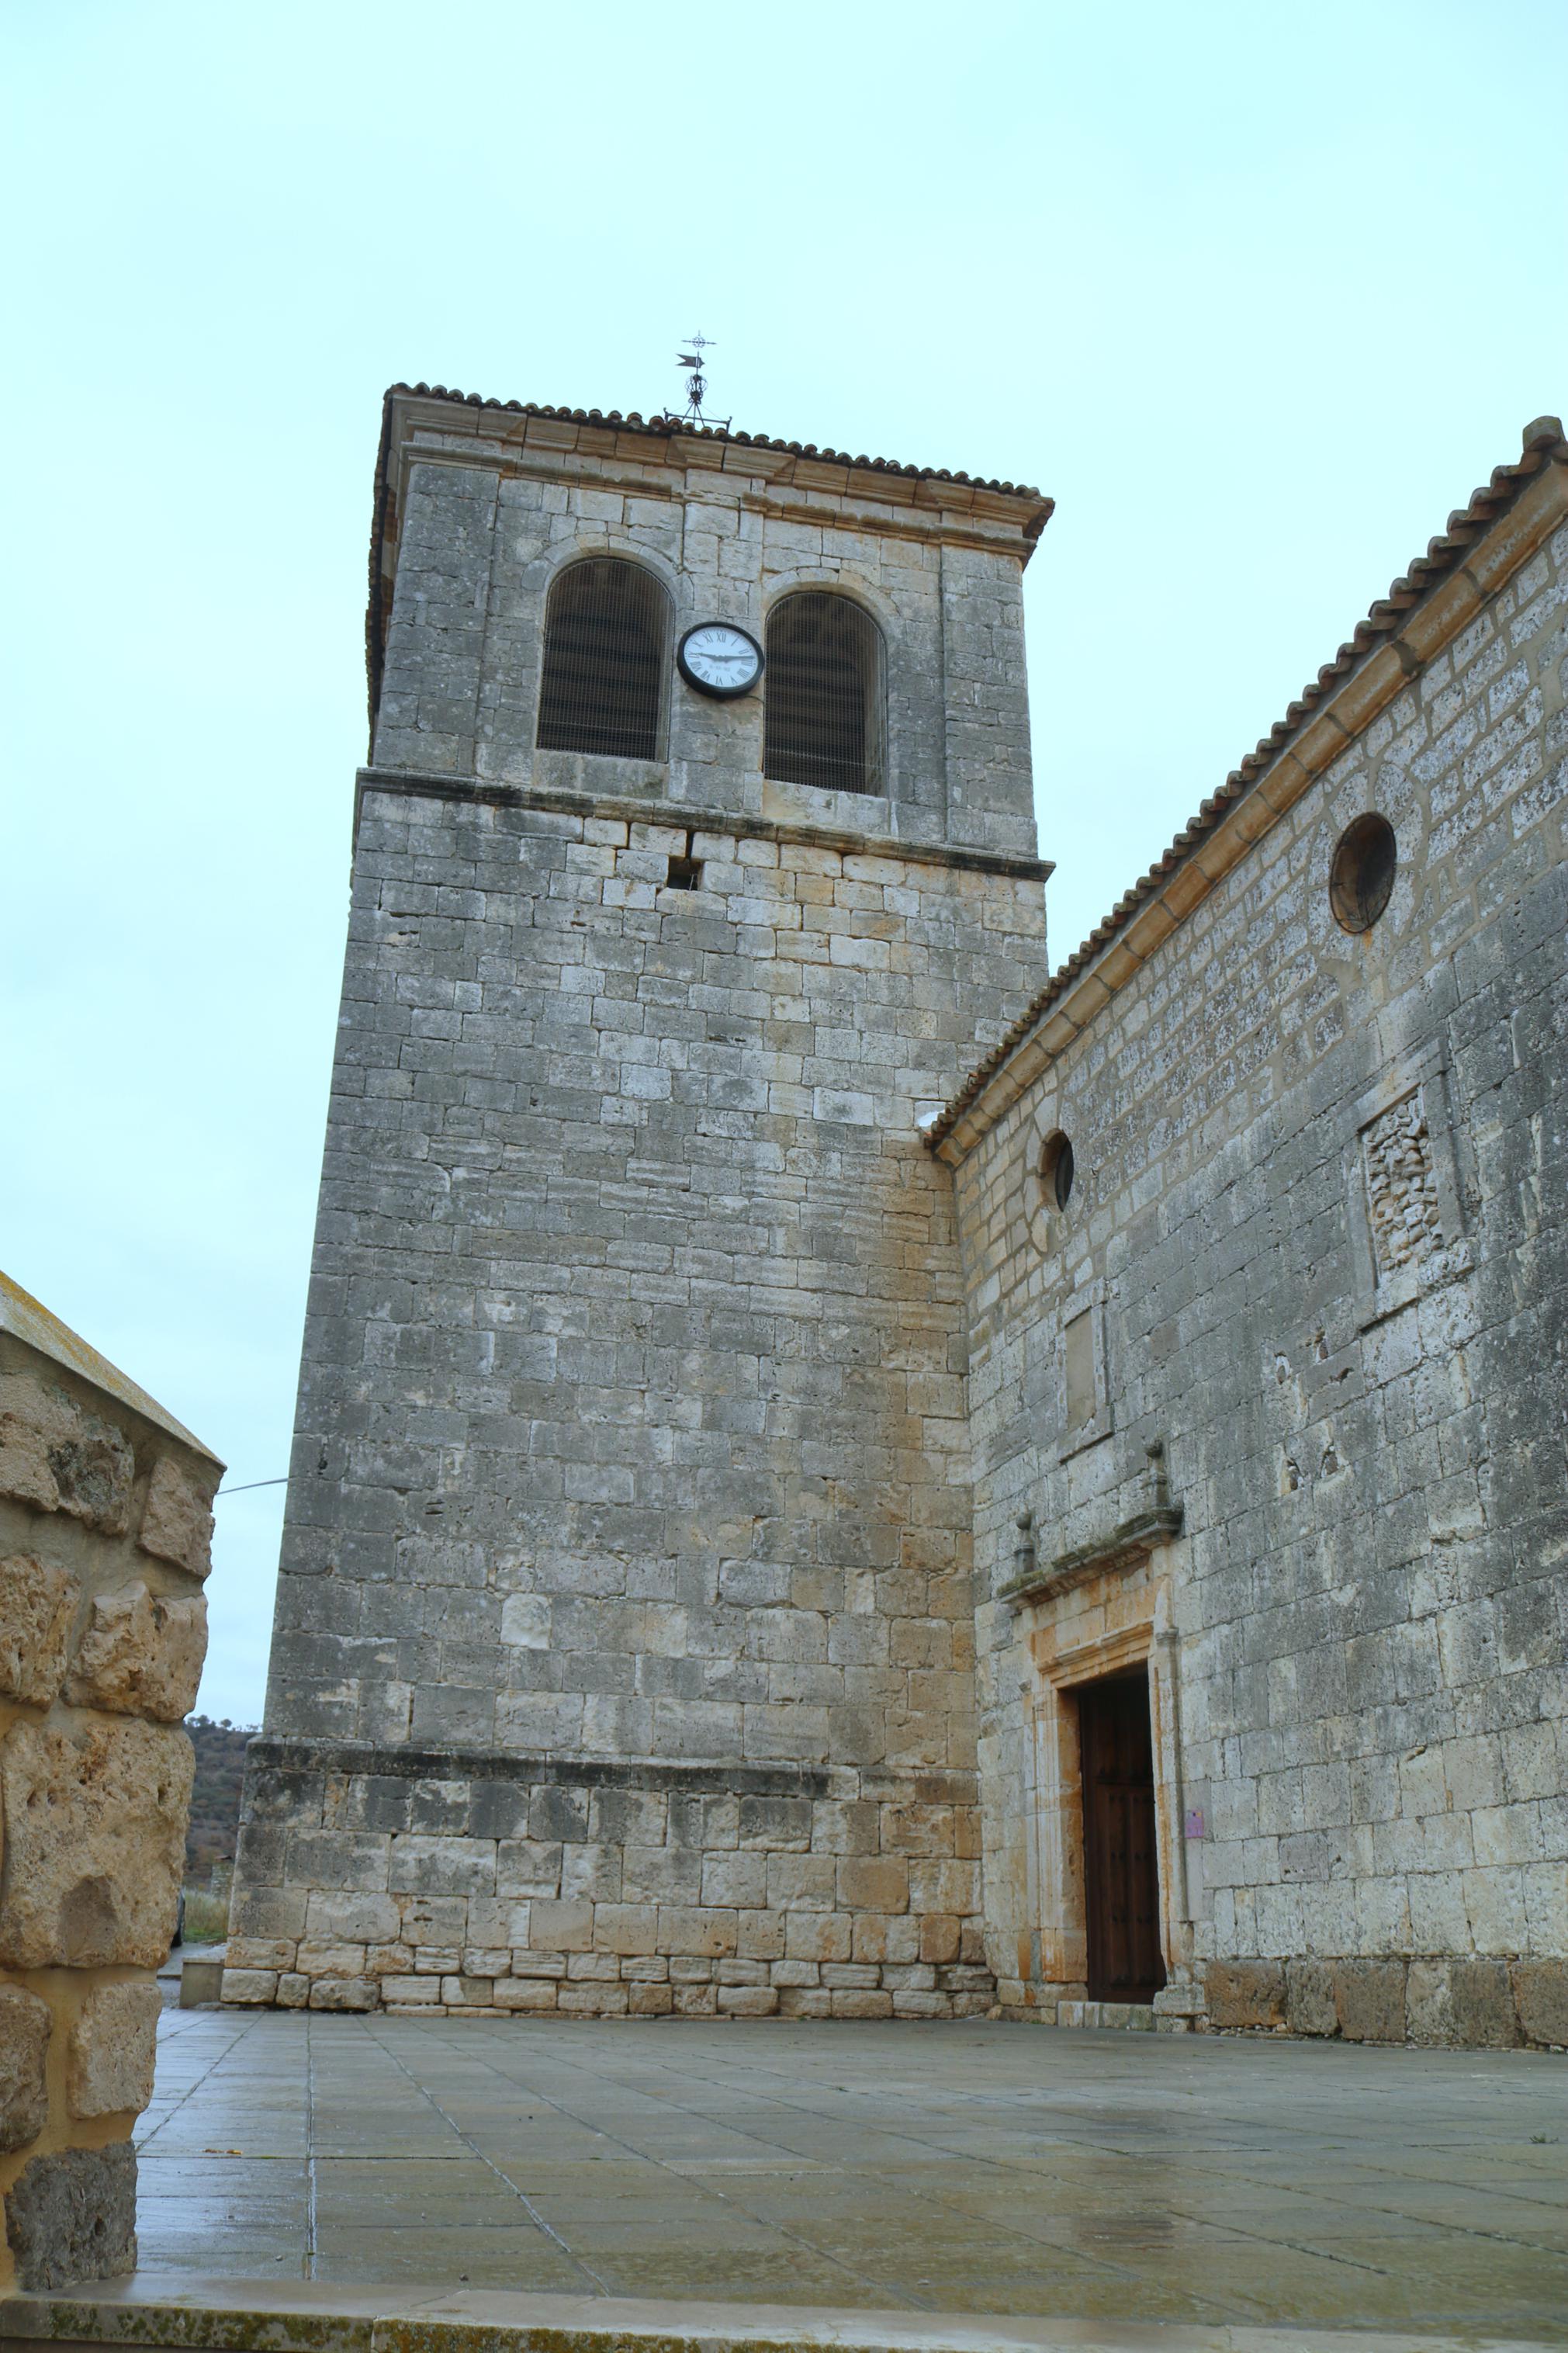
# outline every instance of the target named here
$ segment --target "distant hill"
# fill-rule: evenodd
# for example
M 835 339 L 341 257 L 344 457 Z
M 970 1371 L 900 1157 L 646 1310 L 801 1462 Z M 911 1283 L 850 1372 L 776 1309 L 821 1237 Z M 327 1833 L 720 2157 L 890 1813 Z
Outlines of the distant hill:
M 186 1880 L 191 1884 L 205 1883 L 214 1863 L 231 1861 L 235 1855 L 246 1747 L 257 1729 L 196 1715 L 186 1719 L 184 1726 L 195 1751 L 195 1771 L 186 1848 Z

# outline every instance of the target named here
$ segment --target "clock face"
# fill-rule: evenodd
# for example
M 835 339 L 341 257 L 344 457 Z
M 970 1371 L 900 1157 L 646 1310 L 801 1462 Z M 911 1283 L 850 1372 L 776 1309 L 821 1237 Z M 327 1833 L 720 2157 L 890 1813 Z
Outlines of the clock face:
M 721 699 L 746 694 L 758 681 L 764 663 L 762 649 L 749 633 L 731 624 L 710 623 L 695 626 L 683 636 L 678 652 L 678 666 L 684 679 L 698 691 Z

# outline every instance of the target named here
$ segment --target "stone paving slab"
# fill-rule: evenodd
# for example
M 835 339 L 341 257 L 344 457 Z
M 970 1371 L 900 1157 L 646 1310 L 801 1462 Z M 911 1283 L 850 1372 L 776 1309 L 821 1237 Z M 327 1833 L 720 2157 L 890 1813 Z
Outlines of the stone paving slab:
M 400 2294 L 417 2289 L 927 2315 L 1012 2316 L 1194 2328 L 1413 2332 L 1474 2345 L 1500 2337 L 1568 2345 L 1568 2078 L 1561 2060 L 1535 2053 L 1376 2050 L 1261 2038 L 1140 2037 L 996 2024 L 422 2021 L 195 2010 L 165 2012 L 156 2093 L 140 2133 L 142 2264 L 162 2285 L 210 2274 Z

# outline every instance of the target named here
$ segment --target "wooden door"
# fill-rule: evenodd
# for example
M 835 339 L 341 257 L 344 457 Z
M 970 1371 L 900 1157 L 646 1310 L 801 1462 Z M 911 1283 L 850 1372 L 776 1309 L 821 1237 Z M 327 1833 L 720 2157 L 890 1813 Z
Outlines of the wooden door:
M 1089 2000 L 1147 2003 L 1166 1981 L 1161 1947 L 1152 1750 L 1147 1672 L 1085 1686 L 1079 1694 L 1080 1736 Z

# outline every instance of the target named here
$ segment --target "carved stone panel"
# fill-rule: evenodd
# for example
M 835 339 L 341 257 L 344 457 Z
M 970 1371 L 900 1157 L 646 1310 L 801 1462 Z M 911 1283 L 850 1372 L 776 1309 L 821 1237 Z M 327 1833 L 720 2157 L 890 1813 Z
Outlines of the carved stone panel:
M 1403 1267 L 1430 1256 L 1443 1241 L 1436 1176 L 1423 1089 L 1419 1087 L 1381 1113 L 1363 1131 L 1362 1141 L 1371 1238 L 1380 1282 Z
M 1421 1291 L 1467 1270 L 1471 1261 L 1463 1232 L 1442 1042 L 1437 1039 L 1415 1053 L 1399 1058 L 1353 1108 L 1353 1141 L 1347 1149 L 1345 1173 L 1350 1233 L 1356 1279 L 1358 1321 L 1363 1329 L 1409 1303 Z

